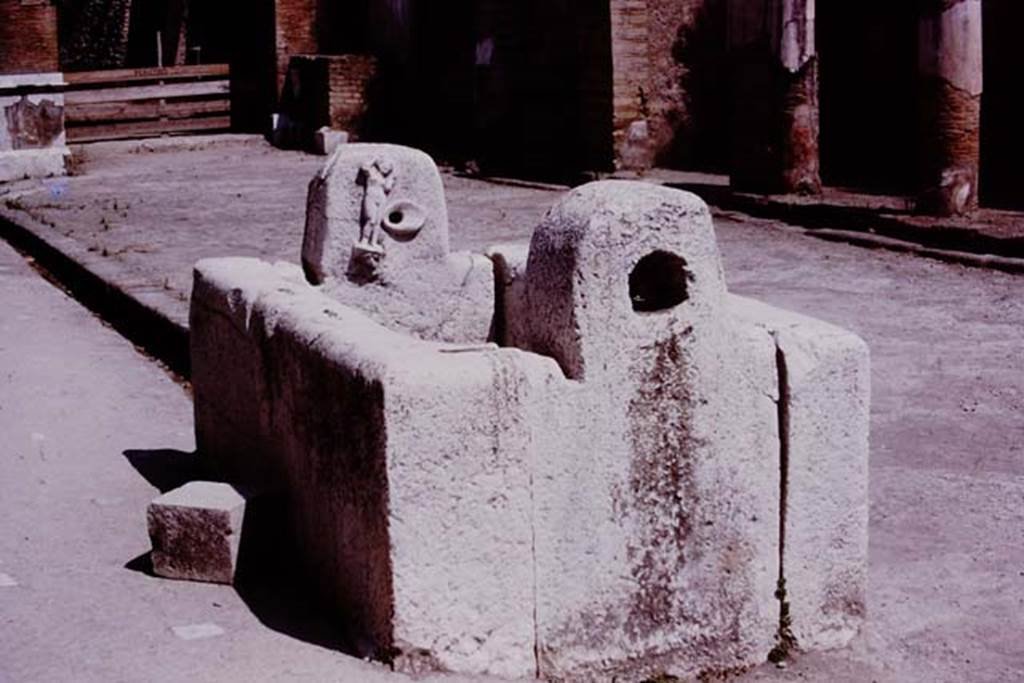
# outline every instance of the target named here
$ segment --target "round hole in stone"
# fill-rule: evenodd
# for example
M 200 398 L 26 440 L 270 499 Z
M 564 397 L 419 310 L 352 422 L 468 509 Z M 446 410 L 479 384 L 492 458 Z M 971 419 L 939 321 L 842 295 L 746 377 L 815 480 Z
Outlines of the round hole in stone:
M 668 310 L 686 301 L 688 297 L 688 281 L 692 278 L 686 267 L 686 260 L 672 253 L 659 250 L 644 256 L 635 266 L 629 276 L 629 294 L 633 309 L 637 312 L 654 312 Z
M 396 210 L 391 212 L 388 216 L 388 220 L 390 224 L 395 225 L 400 225 L 404 217 L 403 211 Z

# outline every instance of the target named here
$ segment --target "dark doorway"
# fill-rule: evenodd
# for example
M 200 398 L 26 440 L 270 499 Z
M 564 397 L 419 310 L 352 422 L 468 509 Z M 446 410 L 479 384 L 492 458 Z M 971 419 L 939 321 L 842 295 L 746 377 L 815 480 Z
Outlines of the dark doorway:
M 1020 129 L 1024 118 L 1024 99 L 1021 95 L 1021 76 L 1024 71 L 1024 53 L 1016 44 L 1021 28 L 1024 24 L 1024 4 L 1019 0 L 983 0 L 984 59 L 984 91 L 982 106 L 980 200 L 986 206 L 1005 208 L 1024 209 L 1024 173 L 1021 169 L 1024 158 L 1024 132 Z
M 521 95 L 518 97 L 523 144 L 515 160 L 526 174 L 567 178 L 586 170 L 608 170 L 613 164 L 611 27 L 610 8 L 608 0 L 534 0 L 526 4 Z
M 817 9 L 817 43 L 820 62 L 821 171 L 824 184 L 892 194 L 909 194 L 915 191 L 916 163 L 917 14 L 914 2 L 894 2 L 890 0 L 864 0 L 860 2 L 819 2 Z
M 469 151 L 467 144 L 473 123 L 474 0 L 447 0 L 442 3 L 421 3 L 416 14 L 414 49 L 417 77 L 413 79 L 415 106 L 407 118 L 410 129 L 410 141 L 435 156 L 450 162 L 460 162 Z
M 453 116 L 462 126 L 461 155 L 478 163 L 486 172 L 511 174 L 547 179 L 573 179 L 584 171 L 610 169 L 613 159 L 612 120 L 612 79 L 610 9 L 607 0 L 475 0 L 471 14 L 470 43 L 458 43 L 460 51 L 469 48 L 469 87 L 463 96 L 450 97 L 458 108 L 468 105 L 468 116 Z

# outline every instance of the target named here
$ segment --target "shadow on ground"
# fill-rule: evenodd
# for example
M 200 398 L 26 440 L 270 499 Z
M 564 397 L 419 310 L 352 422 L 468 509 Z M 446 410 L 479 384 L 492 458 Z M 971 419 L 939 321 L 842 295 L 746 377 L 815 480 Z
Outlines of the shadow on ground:
M 265 627 L 299 640 L 354 656 L 367 656 L 371 649 L 358 639 L 347 635 L 348 630 L 343 620 L 328 612 L 324 601 L 302 573 L 300 555 L 286 529 L 286 508 L 280 498 L 262 494 L 247 501 L 234 588 L 253 614 Z M 125 450 L 124 456 L 146 481 L 164 494 L 191 481 L 215 478 L 202 466 L 199 454 L 171 449 Z M 127 561 L 124 568 L 156 578 L 150 551 Z
M 171 449 L 137 450 L 125 450 L 123 455 L 143 478 L 163 494 L 187 483 L 201 478 L 203 473 L 197 453 Z
M 301 560 L 294 541 L 287 532 L 285 507 L 281 498 L 266 496 L 248 502 L 243 527 L 235 586 L 240 597 L 264 626 L 299 640 L 355 656 L 365 655 L 347 635 L 346 623 L 338 615 L 330 613 L 326 602 L 316 591 L 314 586 L 303 573 Z

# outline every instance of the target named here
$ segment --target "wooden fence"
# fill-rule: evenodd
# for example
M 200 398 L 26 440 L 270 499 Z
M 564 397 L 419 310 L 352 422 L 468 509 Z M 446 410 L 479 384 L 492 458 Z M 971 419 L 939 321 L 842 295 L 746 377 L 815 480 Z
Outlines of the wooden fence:
M 79 72 L 68 72 L 63 75 L 68 84 L 65 94 L 65 123 L 68 141 L 75 142 L 151 137 L 164 135 L 224 131 L 230 129 L 230 88 L 229 67 L 225 64 Z

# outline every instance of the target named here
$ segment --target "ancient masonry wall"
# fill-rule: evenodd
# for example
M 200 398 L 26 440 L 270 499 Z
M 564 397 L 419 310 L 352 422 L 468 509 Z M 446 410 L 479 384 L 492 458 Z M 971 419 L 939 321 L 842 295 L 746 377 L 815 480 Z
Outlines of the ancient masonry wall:
M 50 2 L 26 2 L 22 0 L 0 0 L 0 125 L 0 183 L 15 179 L 63 174 L 66 149 L 64 127 L 63 77 L 59 72 L 56 9 Z
M 59 70 L 57 56 L 56 7 L 46 0 L 32 3 L 23 0 L 0 0 L 0 74 L 10 74 L 54 72 Z M 24 36 L 32 36 L 32 40 L 25 40 Z
M 370 85 L 377 72 L 377 62 L 373 57 L 357 55 L 345 55 L 328 57 L 328 81 L 330 127 L 358 134 L 362 120 L 368 106 L 368 94 Z
M 660 164 L 677 165 L 691 160 L 680 158 L 682 146 L 680 140 L 694 137 L 692 107 L 695 92 L 687 92 L 687 80 L 692 66 L 689 61 L 697 58 L 689 43 L 701 40 L 699 32 L 716 28 L 707 25 L 706 18 L 722 0 L 611 0 L 615 141 L 617 153 L 621 151 L 630 124 L 638 120 L 647 120 L 651 160 Z
M 629 127 L 633 122 L 647 119 L 649 114 L 648 100 L 652 92 L 649 76 L 648 51 L 648 0 L 611 0 L 612 57 L 613 61 L 613 120 L 616 155 L 620 160 L 626 153 L 624 148 Z
M 317 0 L 276 0 L 275 25 L 275 42 L 277 54 L 277 92 L 281 91 L 286 77 L 290 58 L 297 54 L 308 54 L 318 52 L 315 21 L 317 14 Z

